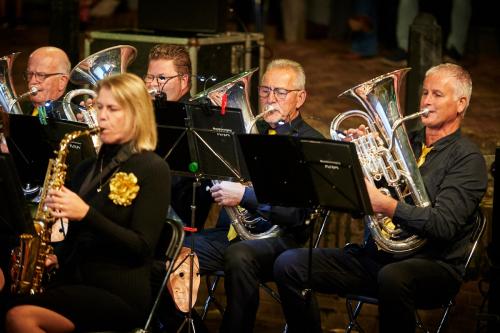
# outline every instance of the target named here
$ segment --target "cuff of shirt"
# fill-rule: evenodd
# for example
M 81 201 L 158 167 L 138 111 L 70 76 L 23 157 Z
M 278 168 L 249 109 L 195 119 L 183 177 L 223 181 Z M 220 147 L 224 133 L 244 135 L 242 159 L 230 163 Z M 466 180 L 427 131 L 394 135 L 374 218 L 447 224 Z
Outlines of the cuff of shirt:
M 427 215 L 421 211 L 422 207 L 418 207 L 399 201 L 396 208 L 393 218 L 393 222 L 403 227 L 403 228 L 407 228 L 420 231 L 424 230 L 425 225 L 427 218 L 423 215 Z
M 254 191 L 253 188 L 247 186 L 246 188 L 245 186 L 245 191 L 243 197 L 241 201 L 241 206 L 242 206 L 248 209 L 257 209 L 258 205 L 258 202 Z

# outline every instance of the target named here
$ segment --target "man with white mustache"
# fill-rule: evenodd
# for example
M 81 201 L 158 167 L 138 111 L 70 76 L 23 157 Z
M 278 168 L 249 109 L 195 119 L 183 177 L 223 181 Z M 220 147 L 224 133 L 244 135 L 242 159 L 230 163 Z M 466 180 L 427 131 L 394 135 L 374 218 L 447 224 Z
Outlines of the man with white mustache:
M 227 299 L 227 305 L 220 332 L 252 332 L 259 301 L 259 283 L 272 280 L 273 263 L 276 257 L 285 250 L 302 246 L 308 238 L 309 228 L 304 223 L 309 214 L 308 209 L 263 205 L 258 202 L 252 187 L 234 182 L 224 181 L 211 187 L 210 191 L 215 202 L 221 206 L 233 207 L 238 205 L 244 208 L 254 217 L 263 217 L 266 221 L 260 221 L 257 225 L 258 232 L 262 232 L 274 225 L 279 225 L 283 232 L 279 237 L 248 240 L 241 240 L 233 228 L 229 228 L 229 218 L 225 210 L 222 210 L 216 228 L 205 230 L 195 235 L 195 251 L 199 258 L 201 274 L 224 270 L 225 274 L 224 282 Z M 261 109 L 263 114 L 256 125 L 260 134 L 289 135 L 314 138 L 322 138 L 321 134 L 306 123 L 300 115 L 300 109 L 306 100 L 305 75 L 302 65 L 287 59 L 279 59 L 271 62 L 265 72 L 258 90 Z M 190 244 L 189 236 L 185 244 Z

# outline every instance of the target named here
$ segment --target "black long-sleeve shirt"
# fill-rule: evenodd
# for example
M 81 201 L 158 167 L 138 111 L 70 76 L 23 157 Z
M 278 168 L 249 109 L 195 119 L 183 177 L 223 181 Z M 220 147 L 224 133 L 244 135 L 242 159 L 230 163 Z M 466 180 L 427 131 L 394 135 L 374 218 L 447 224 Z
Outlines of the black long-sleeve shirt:
M 142 310 L 148 308 L 151 292 L 149 287 L 151 263 L 161 230 L 163 226 L 170 198 L 170 172 L 167 164 L 155 152 L 146 151 L 133 154 L 126 161 L 119 165 L 82 197 L 91 207 L 82 221 L 72 221 L 69 225 L 67 237 L 65 241 L 61 267 L 64 271 L 64 276 L 69 282 L 87 284 L 105 289 L 121 297 L 132 305 Z M 108 196 L 110 192 L 109 181 L 116 172 L 132 173 L 137 177 L 139 189 L 136 197 L 129 206 L 121 206 L 114 203 Z M 89 160 L 78 168 L 74 188 L 79 189 L 87 174 L 91 172 L 94 162 Z M 103 151 L 109 150 L 105 144 L 101 149 L 100 159 Z M 98 169 L 94 177 L 100 177 Z M 104 166 L 109 162 L 105 159 Z M 102 190 L 98 191 L 99 186 Z
M 431 204 L 427 207 L 419 207 L 402 201 L 398 202 L 393 221 L 406 229 L 427 239 L 427 243 L 414 256 L 433 258 L 441 262 L 459 278 L 463 272 L 463 259 L 471 234 L 476 211 L 487 187 L 487 173 L 484 159 L 478 147 L 468 139 L 462 136 L 460 129 L 455 132 L 435 142 L 432 149 L 428 154 L 420 170 Z M 426 132 L 422 131 L 416 134 L 411 141 L 416 156 L 420 156 Z

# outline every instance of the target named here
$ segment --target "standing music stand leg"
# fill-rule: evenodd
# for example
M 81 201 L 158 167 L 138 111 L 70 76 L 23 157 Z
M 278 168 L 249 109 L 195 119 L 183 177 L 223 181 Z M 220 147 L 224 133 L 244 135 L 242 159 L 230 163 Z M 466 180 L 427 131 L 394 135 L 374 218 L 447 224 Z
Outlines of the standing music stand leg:
M 302 294 L 306 301 L 306 304 L 309 305 L 312 293 L 312 263 L 313 257 L 312 259 L 313 242 L 314 244 L 313 238 L 315 223 L 316 221 L 321 215 L 319 208 L 316 208 L 310 215 L 309 219 L 306 222 L 306 224 L 309 224 L 311 230 L 309 238 L 308 255 L 308 270 L 307 275 L 306 288 L 302 290 Z
M 197 230 L 195 226 L 196 200 L 196 190 L 200 185 L 200 181 L 199 177 L 196 177 L 192 187 L 192 194 L 191 217 L 191 224 L 190 228 L 186 228 L 184 229 L 191 232 L 190 246 L 189 259 L 190 268 L 188 296 L 189 302 L 189 309 L 183 322 L 177 331 L 177 333 L 180 333 L 186 324 L 188 325 L 188 333 L 197 333 L 194 325 L 194 321 L 191 313 L 193 306 L 192 302 L 193 302 L 192 296 L 194 276 L 194 237 L 193 235 Z

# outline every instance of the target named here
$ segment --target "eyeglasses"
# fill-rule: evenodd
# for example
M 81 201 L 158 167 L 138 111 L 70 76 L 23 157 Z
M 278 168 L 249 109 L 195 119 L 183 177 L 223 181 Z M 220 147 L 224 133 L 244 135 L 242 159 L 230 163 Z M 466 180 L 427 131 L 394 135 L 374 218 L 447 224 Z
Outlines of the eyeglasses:
M 148 74 L 144 76 L 144 80 L 146 83 L 150 83 L 154 81 L 155 80 L 157 80 L 158 84 L 165 84 L 174 78 L 184 76 L 184 74 L 179 74 L 172 76 L 166 76 L 163 74 L 156 75 Z
M 36 81 L 42 82 L 48 78 L 49 77 L 56 75 L 67 75 L 64 73 L 59 73 L 61 72 L 55 73 L 49 73 L 37 72 L 27 71 L 23 73 L 23 75 L 26 81 L 30 81 L 34 76 Z
M 273 88 L 265 86 L 259 86 L 258 91 L 260 97 L 262 98 L 266 98 L 270 96 L 271 92 L 273 92 L 276 98 L 280 100 L 284 100 L 290 92 L 296 91 L 300 91 L 303 89 L 293 89 L 277 88 Z

